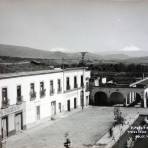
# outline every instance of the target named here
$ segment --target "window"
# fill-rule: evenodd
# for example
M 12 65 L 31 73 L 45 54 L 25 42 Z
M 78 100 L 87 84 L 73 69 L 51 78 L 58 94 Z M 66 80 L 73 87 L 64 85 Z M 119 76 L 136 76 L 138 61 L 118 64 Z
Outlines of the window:
M 81 87 L 84 87 L 83 75 L 81 75 Z
M 68 76 L 66 79 L 66 90 L 70 90 L 70 80 Z
M 78 77 L 74 76 L 74 88 L 75 88 L 79 87 L 77 85 L 77 78 Z
M 34 83 L 31 83 L 30 86 L 30 96 L 31 100 L 35 99 L 36 97 L 35 87 Z
M 35 92 L 35 88 L 34 83 L 31 83 L 30 86 L 32 94 L 33 93 Z
M 7 100 L 7 88 L 2 88 L 2 99 L 3 101 Z
M 4 108 L 8 106 L 9 104 L 7 94 L 7 88 L 2 88 L 2 108 Z
M 22 100 L 21 89 L 21 85 L 18 85 L 17 88 L 17 102 L 21 102 Z
M 61 84 L 61 80 L 59 78 L 57 84 L 58 82 L 58 92 L 61 92 L 62 91 Z
M 54 90 L 53 81 L 52 79 L 50 82 L 50 95 L 53 95 L 54 94 Z
M 44 88 L 44 82 L 40 82 L 40 97 L 44 97 L 45 96 L 45 92 L 46 90 Z

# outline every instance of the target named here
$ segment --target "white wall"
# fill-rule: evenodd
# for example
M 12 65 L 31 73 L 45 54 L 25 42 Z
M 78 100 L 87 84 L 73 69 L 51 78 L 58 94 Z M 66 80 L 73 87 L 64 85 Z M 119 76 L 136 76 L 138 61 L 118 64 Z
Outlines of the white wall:
M 52 101 L 56 101 L 56 107 L 57 113 L 59 112 L 58 105 L 59 101 L 62 105 L 62 110 L 65 111 L 67 110 L 67 100 L 70 100 L 71 104 L 71 108 L 74 108 L 74 98 L 77 98 L 78 106 L 80 106 L 80 90 L 81 92 L 82 88 L 80 88 L 81 75 L 84 75 L 84 82 L 86 85 L 86 78 L 91 76 L 90 75 L 90 71 L 86 71 L 82 69 L 77 69 L 79 70 L 69 70 L 62 72 L 51 73 L 45 74 L 17 77 L 13 78 L 1 79 L 0 82 L 0 99 L 2 99 L 2 89 L 3 87 L 7 87 L 8 95 L 9 100 L 10 98 L 10 105 L 16 104 L 17 90 L 17 85 L 21 85 L 23 100 L 27 103 L 25 104 L 26 108 L 26 116 L 25 114 L 26 119 L 25 124 L 29 124 L 35 122 L 36 120 L 36 106 L 40 105 L 40 118 L 42 119 L 51 116 L 51 103 Z M 36 99 L 32 101 L 30 101 L 30 83 L 34 83 L 35 85 Z M 44 88 L 46 89 L 46 93 L 45 97 L 41 98 L 40 97 L 40 82 L 44 81 Z M 54 96 L 50 96 L 50 80 L 53 80 L 55 92 Z M 66 77 L 70 77 L 70 82 L 71 90 L 73 91 L 69 91 L 65 92 L 66 90 Z M 57 79 L 61 79 L 61 82 L 62 92 L 58 94 L 57 91 Z M 78 88 L 80 89 L 74 89 L 74 76 L 77 76 L 77 80 Z M 89 92 L 84 93 L 84 97 L 89 96 Z M 86 104 L 86 100 L 84 99 L 84 104 Z M 0 101 L 0 107 L 1 105 L 1 101 Z

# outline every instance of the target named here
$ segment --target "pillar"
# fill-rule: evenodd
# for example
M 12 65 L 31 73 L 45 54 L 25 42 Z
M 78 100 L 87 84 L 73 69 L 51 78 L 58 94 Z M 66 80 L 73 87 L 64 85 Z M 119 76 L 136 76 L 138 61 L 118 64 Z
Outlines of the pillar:
M 144 108 L 147 108 L 147 99 L 144 91 L 144 97 L 143 95 L 144 103 Z
M 128 105 L 127 102 L 128 97 L 126 95 L 125 100 L 125 101 L 124 105 L 127 106 Z
M 129 104 L 133 103 L 132 102 L 132 92 L 130 92 L 129 97 Z

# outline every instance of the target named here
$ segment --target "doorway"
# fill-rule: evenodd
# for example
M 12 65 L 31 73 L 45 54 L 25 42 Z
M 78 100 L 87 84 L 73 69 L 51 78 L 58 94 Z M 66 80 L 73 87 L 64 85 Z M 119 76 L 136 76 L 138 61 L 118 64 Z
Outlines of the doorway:
M 8 137 L 8 117 L 6 116 L 7 117 L 3 117 L 2 120 L 2 125 L 1 129 L 2 133 L 2 138 L 4 138 Z
M 68 111 L 72 110 L 70 108 L 70 100 L 67 100 L 67 111 Z
M 59 103 L 59 112 L 63 111 L 62 110 L 61 103 Z
M 77 107 L 77 100 L 78 99 L 74 98 L 74 109 L 78 108 Z
M 40 120 L 40 106 L 36 106 L 36 110 L 37 120 Z
M 20 132 L 23 128 L 22 115 L 22 113 L 19 113 L 15 115 L 15 126 L 16 132 Z
M 56 115 L 56 101 L 52 101 L 51 104 L 51 115 Z

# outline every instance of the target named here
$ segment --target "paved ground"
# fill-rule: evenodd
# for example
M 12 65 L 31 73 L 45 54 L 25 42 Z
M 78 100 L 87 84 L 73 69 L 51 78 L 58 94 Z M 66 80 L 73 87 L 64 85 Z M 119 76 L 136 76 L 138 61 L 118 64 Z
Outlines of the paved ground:
M 113 108 L 111 107 L 89 107 L 89 108 L 82 110 L 84 111 L 79 111 L 69 115 L 68 117 L 64 117 L 60 119 L 58 119 L 54 121 L 47 121 L 42 123 L 42 126 L 38 126 L 36 127 L 23 132 L 17 135 L 10 137 L 7 142 L 7 148 L 63 148 L 64 138 L 64 136 L 65 132 L 69 132 L 70 136 L 70 138 L 72 141 L 72 147 L 75 148 L 85 148 L 90 146 L 96 143 L 100 137 L 104 136 L 103 135 L 108 129 L 111 125 L 113 121 Z M 124 116 L 125 116 L 132 112 L 145 112 L 148 110 L 131 108 L 130 109 L 122 108 Z

